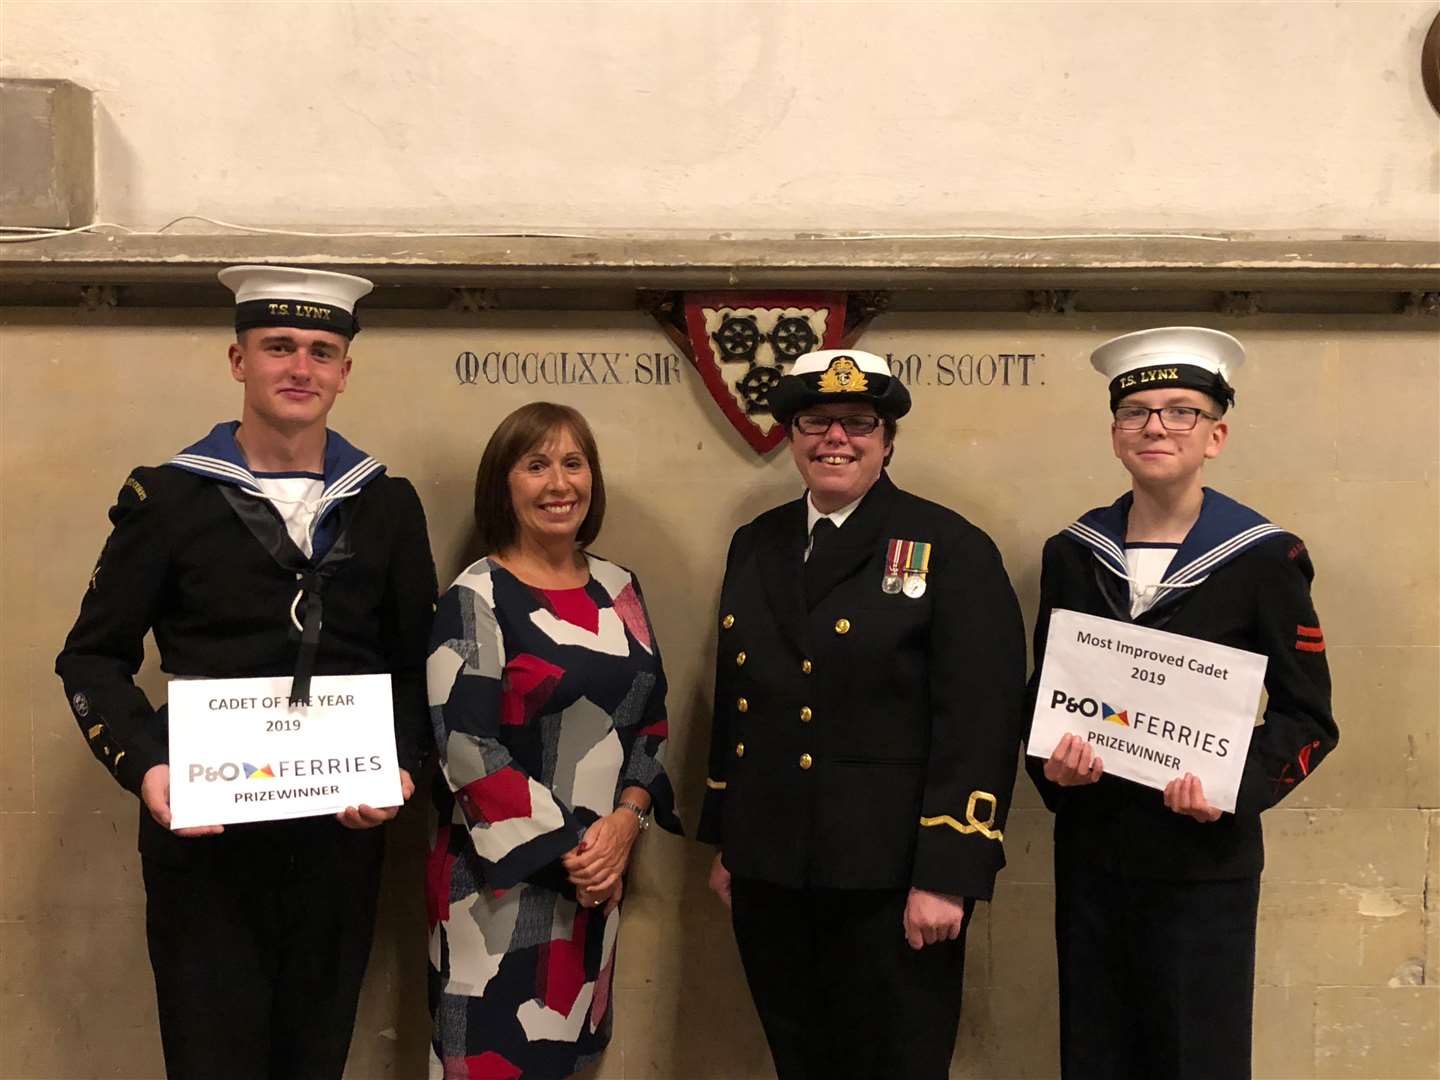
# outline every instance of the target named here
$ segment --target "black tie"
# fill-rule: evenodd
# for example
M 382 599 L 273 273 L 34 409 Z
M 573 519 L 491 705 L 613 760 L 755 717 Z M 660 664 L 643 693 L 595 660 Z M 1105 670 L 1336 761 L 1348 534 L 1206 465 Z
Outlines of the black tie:
M 811 531 L 811 545 L 804 569 L 804 581 L 807 600 L 812 606 L 818 598 L 817 592 L 822 579 L 826 553 L 834 541 L 838 533 L 838 528 L 830 518 L 822 517 L 817 520 Z

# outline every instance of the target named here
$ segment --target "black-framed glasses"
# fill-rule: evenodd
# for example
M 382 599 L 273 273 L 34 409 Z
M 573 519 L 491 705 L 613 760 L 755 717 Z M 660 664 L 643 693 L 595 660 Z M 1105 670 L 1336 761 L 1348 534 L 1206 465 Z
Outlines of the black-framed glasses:
M 838 423 L 848 436 L 860 436 L 872 434 L 881 425 L 881 419 L 873 414 L 860 414 L 835 417 L 817 414 L 803 414 L 793 417 L 794 428 L 803 434 L 811 436 L 825 436 L 833 425 Z
M 1194 429 L 1202 416 L 1211 420 L 1219 420 L 1219 417 L 1195 407 L 1173 406 L 1150 408 L 1139 406 L 1123 405 L 1113 409 L 1114 425 L 1118 430 L 1139 431 L 1147 427 L 1151 415 L 1158 415 L 1163 428 L 1168 431 L 1189 431 Z

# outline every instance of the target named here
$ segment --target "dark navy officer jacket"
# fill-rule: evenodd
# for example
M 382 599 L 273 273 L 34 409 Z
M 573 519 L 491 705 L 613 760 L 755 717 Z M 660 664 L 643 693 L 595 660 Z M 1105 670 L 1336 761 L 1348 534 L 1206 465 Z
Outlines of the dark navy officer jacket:
M 899 490 L 884 473 L 835 535 L 815 555 L 820 582 L 808 604 L 804 585 L 807 515 L 804 497 L 767 512 L 736 532 L 730 546 L 720 606 L 713 729 L 700 839 L 719 845 L 730 873 L 787 886 L 856 889 L 912 887 L 987 900 L 1004 859 L 1002 843 L 1022 728 L 1025 652 L 1022 616 L 998 551 L 987 535 L 951 510 Z M 891 539 L 932 544 L 925 591 L 919 598 L 881 590 Z

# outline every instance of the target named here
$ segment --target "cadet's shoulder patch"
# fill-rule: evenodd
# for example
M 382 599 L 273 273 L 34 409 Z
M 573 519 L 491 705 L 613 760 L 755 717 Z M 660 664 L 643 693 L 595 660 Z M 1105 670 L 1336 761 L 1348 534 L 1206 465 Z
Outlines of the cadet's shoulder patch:
M 126 480 L 123 486 L 133 491 L 141 502 L 149 498 L 145 488 L 134 475 L 130 475 Z
M 1307 550 L 1304 541 L 1297 540 L 1289 548 L 1287 554 L 1288 559 L 1292 561 L 1296 559 Z

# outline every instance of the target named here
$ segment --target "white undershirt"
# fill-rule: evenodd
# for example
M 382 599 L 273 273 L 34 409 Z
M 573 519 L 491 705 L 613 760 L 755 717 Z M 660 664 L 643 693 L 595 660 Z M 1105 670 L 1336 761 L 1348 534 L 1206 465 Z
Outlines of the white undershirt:
M 810 493 L 807 492 L 806 500 L 807 512 L 807 541 L 804 558 L 808 560 L 813 541 L 813 532 L 815 525 L 822 517 L 830 519 L 837 528 L 841 527 L 863 499 L 863 495 L 850 503 L 828 514 L 821 513 L 814 505 Z
M 1130 581 L 1131 618 L 1135 618 L 1153 605 L 1158 586 L 1179 546 L 1175 544 L 1147 544 L 1143 546 L 1134 546 L 1126 544 L 1125 552 Z
M 313 544 L 311 530 L 325 486 L 323 477 L 311 474 L 279 476 L 256 475 L 256 482 L 274 507 L 280 514 L 290 537 L 307 558 L 311 557 Z

